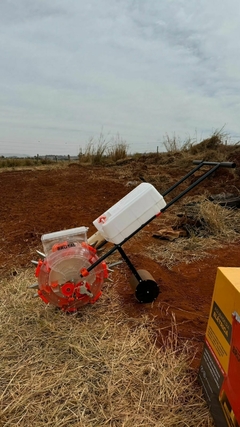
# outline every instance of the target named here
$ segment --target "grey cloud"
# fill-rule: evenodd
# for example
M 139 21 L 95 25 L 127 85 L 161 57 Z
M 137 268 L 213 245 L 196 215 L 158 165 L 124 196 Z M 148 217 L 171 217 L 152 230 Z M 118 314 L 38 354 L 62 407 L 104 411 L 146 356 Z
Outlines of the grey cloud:
M 0 141 L 17 140 L 33 149 L 33 141 L 41 140 L 42 150 L 47 150 L 50 140 L 56 141 L 65 151 L 66 137 L 71 143 L 72 151 L 78 150 L 79 142 L 99 132 L 103 126 L 106 132 L 122 134 L 131 145 L 131 149 L 137 149 L 137 142 L 147 149 L 155 149 L 157 139 L 166 132 L 174 131 L 181 136 L 194 132 L 196 128 L 205 131 L 220 127 L 225 123 L 236 133 L 239 119 L 239 83 L 240 61 L 238 54 L 240 32 L 237 13 L 238 5 L 236 0 L 220 3 L 216 0 L 199 2 L 195 0 L 154 0 L 150 2 L 135 0 L 50 0 L 20 0 L 10 1 L 2 0 L 0 8 L 0 19 L 2 30 L 0 42 L 0 94 L 1 128 Z M 151 140 L 152 144 L 143 145 Z
M 66 13 L 62 7 L 56 6 L 51 6 L 51 2 L 44 0 L 7 0 L 1 0 L 0 9 L 0 20 L 2 24 L 7 26 L 13 24 L 22 24 L 31 20 L 40 20 L 48 17 L 53 15 L 56 16 L 63 15 Z
M 238 18 L 235 15 L 234 8 L 232 9 L 229 3 L 226 15 L 226 3 L 223 12 L 216 2 L 211 6 L 204 1 L 200 3 L 196 1 L 179 1 L 154 2 L 153 6 L 146 2 L 131 2 L 129 9 L 134 23 L 137 28 L 142 40 L 150 39 L 152 43 L 165 43 L 169 48 L 169 55 L 174 55 L 176 64 L 178 69 L 182 70 L 186 67 L 185 75 L 189 86 L 198 88 L 211 96 L 218 90 L 219 84 L 215 84 L 216 80 L 220 78 L 224 83 L 225 79 L 224 72 L 221 68 L 221 61 L 228 61 L 229 55 L 227 51 L 229 48 L 226 33 L 230 32 L 229 25 L 234 29 Z M 232 5 L 236 7 L 236 12 L 239 12 L 239 4 L 233 0 Z M 221 51 L 226 46 L 225 52 Z

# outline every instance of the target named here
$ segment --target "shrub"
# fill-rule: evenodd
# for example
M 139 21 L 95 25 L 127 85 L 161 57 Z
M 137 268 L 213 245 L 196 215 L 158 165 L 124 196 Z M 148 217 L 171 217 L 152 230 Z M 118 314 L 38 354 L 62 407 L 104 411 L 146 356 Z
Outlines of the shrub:
M 94 164 L 100 164 L 104 163 L 107 159 L 111 159 L 112 161 L 116 161 L 127 157 L 127 153 L 128 147 L 127 143 L 118 135 L 115 137 L 108 140 L 101 132 L 97 141 L 94 140 L 94 138 L 91 138 L 86 145 L 84 152 L 81 151 L 78 156 L 79 158 L 79 162 L 89 163 Z
M 119 160 L 124 159 L 127 157 L 128 153 L 128 145 L 125 140 L 123 140 L 118 134 L 114 140 L 113 139 L 113 144 L 110 148 L 108 152 L 108 154 L 111 160 L 115 162 Z

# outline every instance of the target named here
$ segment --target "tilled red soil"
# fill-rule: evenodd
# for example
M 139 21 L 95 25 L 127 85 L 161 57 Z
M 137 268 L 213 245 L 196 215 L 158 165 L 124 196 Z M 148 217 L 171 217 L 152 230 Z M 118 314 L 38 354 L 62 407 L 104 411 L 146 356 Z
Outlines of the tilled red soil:
M 88 237 L 96 231 L 92 221 L 126 194 L 133 188 L 129 181 L 143 176 L 154 184 L 160 192 L 165 190 L 184 175 L 187 171 L 174 168 L 165 170 L 155 165 L 138 165 L 134 164 L 124 166 L 98 167 L 71 165 L 63 168 L 16 170 L 6 170 L 0 173 L 0 242 L 1 257 L 0 268 L 1 276 L 10 277 L 31 266 L 31 259 L 37 259 L 36 249 L 42 250 L 41 236 L 46 233 L 81 226 L 89 226 Z M 157 329 L 166 331 L 171 327 L 172 317 L 176 317 L 180 339 L 192 339 L 196 344 L 198 352 L 196 365 L 200 355 L 209 312 L 212 294 L 218 266 L 235 267 L 240 266 L 239 245 L 235 243 L 219 248 L 211 248 L 205 258 L 188 264 L 176 264 L 171 270 L 150 257 L 146 249 L 149 244 L 156 245 L 156 251 L 161 250 L 161 243 L 152 237 L 154 230 L 160 229 L 161 217 L 151 223 L 140 233 L 127 242 L 124 247 L 135 267 L 148 270 L 160 286 L 161 292 L 155 302 L 147 305 L 139 304 L 136 300 L 128 283 L 130 272 L 125 264 L 115 267 L 111 277 L 113 281 L 104 285 L 104 292 L 108 292 L 108 286 L 116 286 L 123 309 L 133 318 L 147 312 L 153 318 Z M 212 189 L 213 193 L 224 191 L 231 191 L 233 185 L 239 187 L 239 179 L 236 175 L 233 182 L 233 176 L 230 171 L 224 169 L 205 181 L 190 194 L 199 194 L 206 189 Z M 115 255 L 106 262 L 119 259 L 119 255 Z M 170 241 L 162 244 L 171 245 Z M 40 300 L 35 304 L 43 304 Z M 33 282 L 35 281 L 33 267 Z

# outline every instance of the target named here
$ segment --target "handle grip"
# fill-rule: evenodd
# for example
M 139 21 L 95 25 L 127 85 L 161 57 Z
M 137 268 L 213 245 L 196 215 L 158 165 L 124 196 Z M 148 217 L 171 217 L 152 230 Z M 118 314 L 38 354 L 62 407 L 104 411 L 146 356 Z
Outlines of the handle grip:
M 199 164 L 211 166 L 219 165 L 221 167 L 235 168 L 236 167 L 236 163 L 232 162 L 215 162 L 199 160 L 194 160 L 193 163 L 194 164 L 198 165 Z

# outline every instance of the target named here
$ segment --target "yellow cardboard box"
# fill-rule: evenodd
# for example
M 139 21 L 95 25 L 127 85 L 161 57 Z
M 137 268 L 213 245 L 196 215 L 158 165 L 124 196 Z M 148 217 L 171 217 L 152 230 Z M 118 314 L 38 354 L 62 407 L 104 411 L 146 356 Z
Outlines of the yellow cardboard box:
M 240 268 L 222 268 L 218 268 L 205 339 L 205 343 L 199 373 L 199 378 L 202 385 L 204 393 L 217 427 L 240 427 Z

